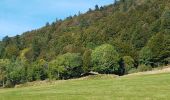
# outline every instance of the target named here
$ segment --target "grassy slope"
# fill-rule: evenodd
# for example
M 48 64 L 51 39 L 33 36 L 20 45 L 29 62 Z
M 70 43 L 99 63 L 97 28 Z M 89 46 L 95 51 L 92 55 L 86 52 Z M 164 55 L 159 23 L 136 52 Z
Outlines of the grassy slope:
M 10 89 L 1 89 L 0 92 L 0 100 L 169 100 L 170 98 L 170 73 L 166 74 L 163 74 L 147 75 L 131 76 L 114 78 L 109 77 L 99 78 L 92 78 L 76 80 L 60 81 L 52 85 L 44 85 L 39 86 Z

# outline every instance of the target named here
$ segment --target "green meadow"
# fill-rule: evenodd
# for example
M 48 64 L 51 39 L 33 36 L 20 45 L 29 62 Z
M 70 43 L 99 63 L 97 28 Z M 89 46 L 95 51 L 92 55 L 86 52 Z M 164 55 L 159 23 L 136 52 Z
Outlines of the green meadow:
M 0 89 L 0 100 L 170 100 L 170 73 L 165 73 L 167 74 L 144 75 L 138 75 L 119 77 L 113 77 L 110 75 L 106 75 L 92 76 L 85 78 L 69 80 L 61 81 L 57 81 L 54 83 L 48 83 L 31 86 L 22 87 L 18 88 L 4 89 Z

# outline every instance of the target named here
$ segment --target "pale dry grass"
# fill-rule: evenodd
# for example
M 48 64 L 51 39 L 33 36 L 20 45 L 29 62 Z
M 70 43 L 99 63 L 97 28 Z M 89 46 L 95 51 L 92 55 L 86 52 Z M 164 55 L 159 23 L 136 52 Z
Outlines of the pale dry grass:
M 64 80 L 54 80 L 50 81 L 48 80 L 40 81 L 28 82 L 24 84 L 20 84 L 15 86 L 15 88 L 29 87 L 40 86 L 45 86 L 43 85 L 47 86 L 51 86 L 66 82 L 66 81 L 70 81 L 83 80 L 90 80 L 105 79 L 110 79 L 108 78 L 113 79 L 119 76 L 112 74 L 99 74 L 97 75 L 91 75 L 84 77 L 72 79 Z
M 126 76 L 137 75 L 143 75 L 156 74 L 166 73 L 170 73 L 170 65 L 166 66 L 161 68 L 162 69 L 158 68 L 160 69 L 155 69 L 151 71 L 142 72 L 134 73 L 126 75 Z

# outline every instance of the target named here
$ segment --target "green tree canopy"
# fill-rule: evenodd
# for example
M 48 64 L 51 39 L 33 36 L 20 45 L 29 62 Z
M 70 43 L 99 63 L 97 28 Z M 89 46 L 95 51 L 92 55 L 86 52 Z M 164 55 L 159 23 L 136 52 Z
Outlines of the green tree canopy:
M 0 59 L 0 85 L 2 85 L 4 88 L 5 84 L 5 81 L 7 77 L 7 67 L 9 66 L 10 62 L 8 59 Z M 3 83 L 1 83 L 1 82 L 2 82 Z
M 143 47 L 140 52 L 139 54 L 139 58 L 140 64 L 144 64 L 147 65 L 153 63 L 151 61 L 152 57 L 152 53 L 150 48 L 148 47 Z
M 56 70 L 60 70 L 61 69 L 63 71 L 64 70 L 63 74 L 62 72 L 63 75 L 62 79 L 63 78 L 67 78 L 65 79 L 73 77 L 80 76 L 82 71 L 82 66 L 81 68 L 82 64 L 82 59 L 79 53 L 67 53 L 62 55 L 61 55 L 57 57 L 55 61 L 51 63 L 55 63 L 57 65 L 53 66 L 58 69 Z
M 82 59 L 83 61 L 83 69 L 85 73 L 91 70 L 90 65 L 91 67 L 91 49 L 90 51 L 89 49 L 85 51 L 82 58 L 84 59 Z
M 92 51 L 92 61 L 94 68 L 95 66 L 94 70 L 101 73 L 113 73 L 116 69 L 117 71 L 118 66 L 117 64 L 119 59 L 119 55 L 113 46 L 109 44 L 104 44 L 100 46 L 95 48 L 96 49 Z

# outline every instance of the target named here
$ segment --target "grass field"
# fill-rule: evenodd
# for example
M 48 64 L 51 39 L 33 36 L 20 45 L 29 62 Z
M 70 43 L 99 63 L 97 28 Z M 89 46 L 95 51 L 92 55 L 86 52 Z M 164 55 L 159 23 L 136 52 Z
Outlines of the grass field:
M 38 86 L 31 86 L 19 88 L 9 89 L 0 89 L 0 100 L 170 100 L 170 73 L 168 74 L 169 73 L 165 74 L 145 75 L 140 75 L 134 76 L 118 77 L 114 78 L 110 76 L 102 76 L 92 77 L 92 76 L 88 78 L 75 80 L 61 81 L 55 82 L 55 84 L 42 84 Z

